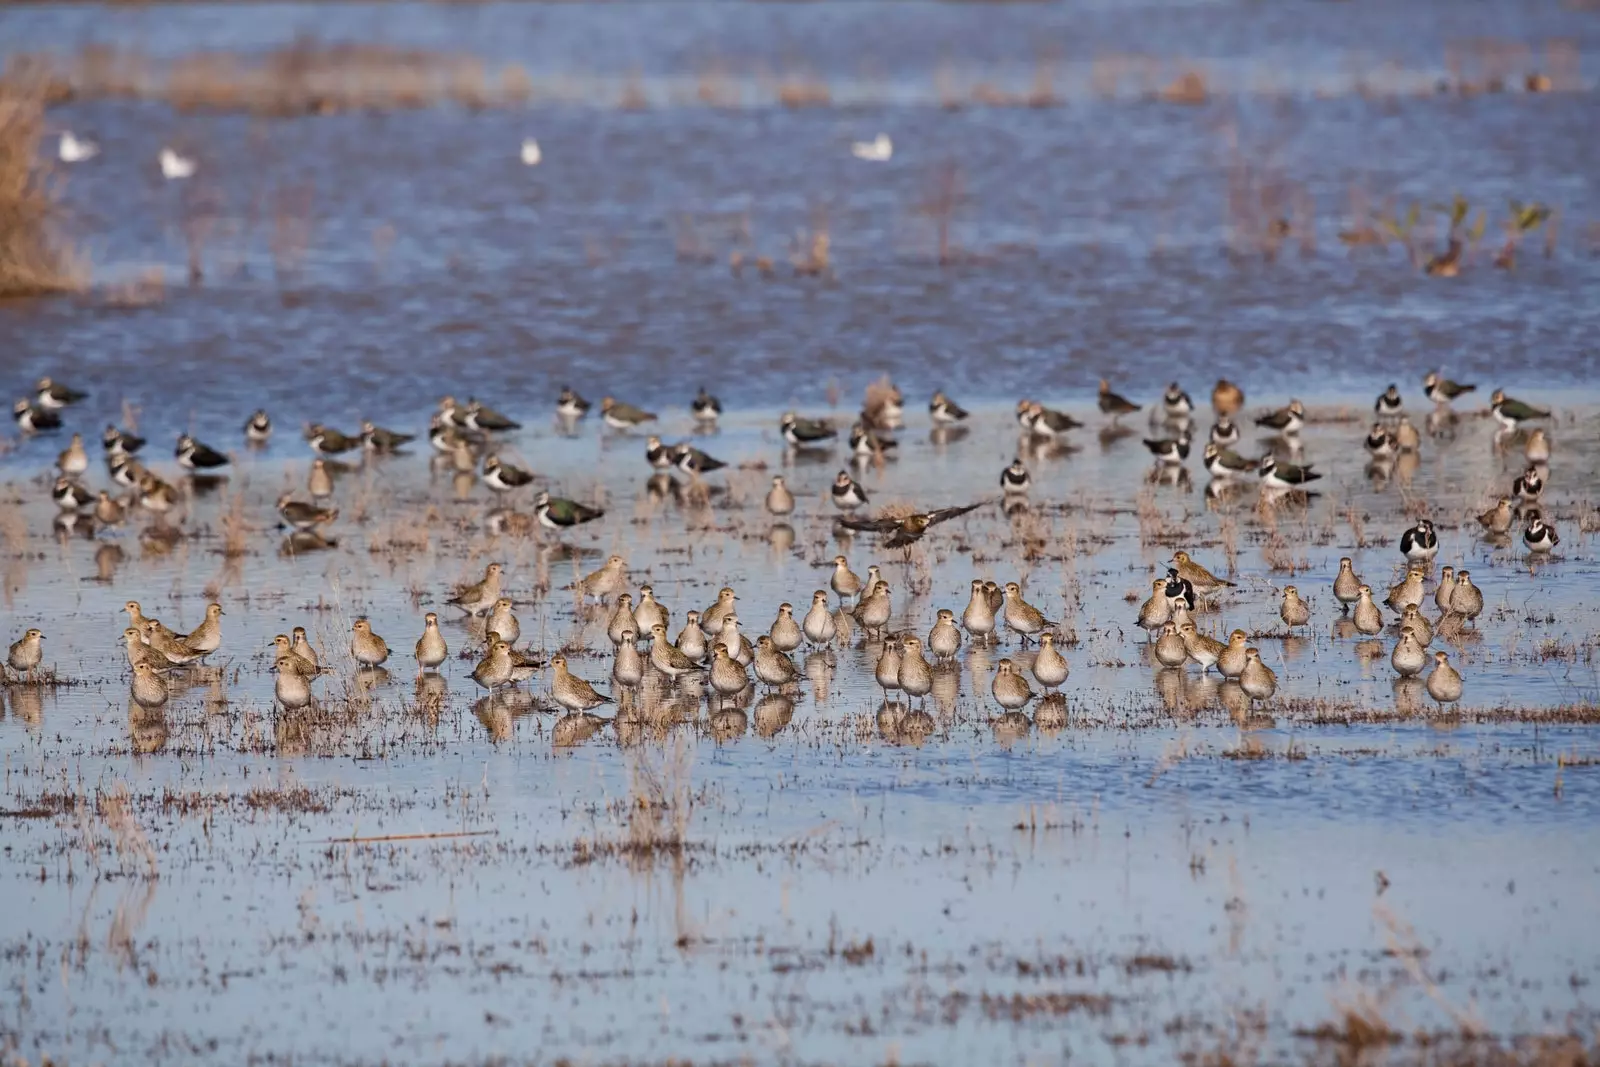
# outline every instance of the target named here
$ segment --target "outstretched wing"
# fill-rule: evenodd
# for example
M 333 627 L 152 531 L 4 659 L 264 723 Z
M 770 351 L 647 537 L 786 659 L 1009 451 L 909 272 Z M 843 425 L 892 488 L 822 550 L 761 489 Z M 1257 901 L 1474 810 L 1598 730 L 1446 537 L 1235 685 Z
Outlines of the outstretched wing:
M 982 506 L 989 501 L 980 501 L 969 505 L 961 506 L 955 506 L 939 509 L 928 514 L 928 527 L 973 511 Z
M 840 524 L 849 529 L 860 531 L 882 533 L 900 529 L 902 520 L 891 518 L 864 519 L 845 516 L 838 520 Z

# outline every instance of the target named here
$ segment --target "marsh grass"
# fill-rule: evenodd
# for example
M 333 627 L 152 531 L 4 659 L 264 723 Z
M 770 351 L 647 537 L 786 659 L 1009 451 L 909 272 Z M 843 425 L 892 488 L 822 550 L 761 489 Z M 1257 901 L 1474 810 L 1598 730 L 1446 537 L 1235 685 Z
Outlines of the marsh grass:
M 61 237 L 62 217 L 50 168 L 42 159 L 46 106 L 50 99 L 46 83 L 31 77 L 0 76 L 0 298 L 40 295 L 82 289 L 86 272 L 83 263 Z

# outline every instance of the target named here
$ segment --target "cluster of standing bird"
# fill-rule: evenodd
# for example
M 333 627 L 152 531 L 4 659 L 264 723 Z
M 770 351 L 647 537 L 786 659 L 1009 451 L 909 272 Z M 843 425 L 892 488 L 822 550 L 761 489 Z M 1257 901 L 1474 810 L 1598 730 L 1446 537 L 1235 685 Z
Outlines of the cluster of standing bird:
M 791 655 L 804 644 L 824 652 L 859 628 L 881 642 L 874 679 L 884 690 L 920 700 L 966 641 L 991 642 L 1002 628 L 1037 647 L 1030 661 L 1002 659 L 991 682 L 992 696 L 1011 715 L 1035 699 L 1027 673 L 1049 694 L 1064 684 L 1069 673 L 1054 622 L 1025 600 L 1019 583 L 974 582 L 962 615 L 940 608 L 926 638 L 887 630 L 892 613 L 890 585 L 875 565 L 862 580 L 842 554 L 833 560 L 832 592 L 817 590 L 799 622 L 790 603 L 780 605 L 770 629 L 752 644 L 742 633 L 731 587 L 703 612 L 689 611 L 673 638 L 670 614 L 645 584 L 633 598 L 623 557 L 614 556 L 575 586 L 583 600 L 608 604 L 607 632 L 615 651 L 611 675 L 623 707 L 651 674 L 671 683 L 687 673 L 705 674 L 719 702 L 751 691 L 751 681 L 781 689 L 800 677 Z M 1193 615 L 1233 585 L 1179 551 L 1138 612 L 1160 666 L 1214 668 L 1254 702 L 1274 696 L 1278 679 L 1237 628 L 1224 642 L 1199 631 Z M 567 659 L 515 647 L 522 632 L 510 599 L 502 594 L 503 565 L 492 563 L 481 581 L 455 591 L 447 604 L 484 619 L 484 648 L 471 677 L 491 693 L 550 667 L 552 699 L 569 713 L 584 715 L 613 700 L 570 671 Z M 1434 633 L 1470 624 L 1483 611 L 1483 596 L 1466 571 L 1444 567 L 1433 596 L 1441 617 L 1432 624 L 1421 611 L 1439 539 L 1426 518 L 1402 533 L 1399 543 L 1409 569 L 1383 602 L 1400 616 L 1391 662 L 1403 679 L 1422 674 Z M 1310 464 L 1278 459 L 1279 451 L 1298 456 L 1306 412 L 1298 400 L 1255 421 L 1274 436 L 1265 456 L 1249 460 L 1235 450 L 1243 392 L 1225 379 L 1212 390 L 1213 423 L 1204 452 L 1206 470 L 1217 480 L 1258 476 L 1265 493 L 1301 493 L 1320 476 Z M 101 438 L 112 481 L 134 490 L 128 504 L 82 487 L 89 464 L 80 433 L 58 457 L 53 495 L 64 513 L 90 508 L 100 523 L 117 524 L 133 502 L 161 518 L 181 495 L 136 459 L 145 440 L 109 424 Z M 477 401 L 444 397 L 432 417 L 426 441 L 460 469 L 477 472 L 496 495 L 519 490 L 536 476 L 500 459 L 494 441 L 521 424 Z M 220 605 L 211 604 L 200 627 L 188 634 L 172 632 L 131 602 L 125 639 L 135 702 L 157 708 L 169 698 L 164 676 L 203 660 L 221 646 Z M 287 493 L 276 502 L 279 516 L 298 533 L 315 536 L 338 516 L 325 460 L 348 452 L 397 453 L 415 438 L 365 422 L 355 435 L 313 423 L 303 433 L 315 454 L 306 502 Z M 1547 475 L 1550 441 L 1542 429 L 1531 429 L 1522 441 L 1529 467 L 1480 519 L 1488 537 L 1504 537 L 1519 519 L 1529 552 L 1547 554 L 1560 540 L 1536 507 Z M 848 470 L 840 470 L 830 491 L 842 528 L 881 534 L 883 547 L 908 549 L 937 524 L 971 512 L 987 502 L 872 518 L 852 514 L 870 501 Z M 301 629 L 274 638 L 277 702 L 291 710 L 313 703 L 312 683 L 328 669 Z M 851 457 L 872 460 L 897 446 L 892 432 L 904 427 L 904 397 L 893 385 L 878 389 L 846 435 Z M 1143 441 L 1161 467 L 1188 460 L 1195 404 L 1175 382 L 1151 411 L 1157 434 Z M 1419 448 L 1422 436 L 1408 418 L 1397 386 L 1378 396 L 1365 446 L 1376 463 Z M 1332 583 L 1345 629 L 1368 637 L 1383 631 L 1382 612 L 1346 557 Z M 62 411 L 86 395 L 47 378 L 14 406 L 15 421 L 26 434 L 58 429 Z M 645 459 L 655 471 L 677 470 L 697 479 L 727 466 L 690 443 L 666 444 L 652 434 L 645 441 Z M 1023 399 L 1015 412 L 1027 439 L 1058 440 L 1084 425 L 1069 414 Z M 777 427 L 788 448 L 826 451 L 840 435 L 832 422 L 787 412 Z M 538 493 L 534 515 L 545 528 L 564 529 L 604 517 L 602 509 Z M 173 455 L 193 478 L 217 477 L 231 458 L 186 434 L 178 438 Z M 348 651 L 358 670 L 381 671 L 391 651 L 365 618 L 354 621 Z M 1550 413 L 1494 391 L 1490 408 L 1503 442 Z M 434 612 L 428 612 L 414 650 L 419 673 L 440 670 L 451 656 Z M 1441 704 L 1460 700 L 1463 682 L 1443 651 L 1435 651 L 1425 688 Z M 1422 384 L 1434 408 L 1428 423 L 1455 419 L 1450 403 L 1475 388 L 1429 373 Z M 657 420 L 657 414 L 607 396 L 600 403 L 600 418 L 613 430 L 632 431 Z M 43 633 L 35 627 L 9 648 L 8 666 L 30 679 L 43 663 Z M 562 388 L 555 416 L 570 432 L 593 406 L 571 388 Z M 1311 608 L 1292 585 L 1283 590 L 1279 615 L 1290 629 L 1308 625 Z M 1114 425 L 1142 409 L 1100 382 L 1098 408 Z M 961 424 L 970 414 L 940 391 L 928 403 L 935 428 Z M 1029 494 L 1033 482 L 1020 455 L 1000 476 L 1007 499 Z M 793 513 L 797 502 L 781 476 L 775 476 L 763 506 L 776 517 Z M 715 426 L 723 405 L 702 388 L 689 407 L 697 426 Z M 245 442 L 259 446 L 274 433 L 268 413 L 257 410 L 242 425 Z M 896 729 L 931 729 L 925 710 L 902 710 Z M 1064 717 L 1064 706 L 1054 699 L 1039 713 Z

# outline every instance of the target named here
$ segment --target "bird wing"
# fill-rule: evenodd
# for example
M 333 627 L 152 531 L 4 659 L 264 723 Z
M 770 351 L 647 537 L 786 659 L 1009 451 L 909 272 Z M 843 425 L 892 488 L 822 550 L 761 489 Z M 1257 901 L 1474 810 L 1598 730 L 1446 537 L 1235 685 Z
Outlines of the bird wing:
M 927 526 L 932 526 L 973 511 L 990 501 L 980 501 L 968 505 L 947 507 L 928 513 L 927 518 Z
M 840 524 L 850 529 L 867 532 L 884 533 L 901 529 L 901 519 L 886 518 L 866 519 L 860 519 L 846 516 L 839 519 Z

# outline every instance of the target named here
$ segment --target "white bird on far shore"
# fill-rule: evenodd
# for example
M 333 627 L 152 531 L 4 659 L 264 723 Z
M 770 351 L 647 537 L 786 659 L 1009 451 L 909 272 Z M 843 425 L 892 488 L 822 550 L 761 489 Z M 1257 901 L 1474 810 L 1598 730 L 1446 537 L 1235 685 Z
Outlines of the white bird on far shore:
M 160 168 L 164 177 L 169 180 L 185 179 L 193 176 L 197 168 L 196 161 L 192 158 L 182 156 L 169 147 L 164 147 L 161 151 L 159 157 Z
M 520 158 L 522 163 L 527 166 L 536 166 L 542 161 L 542 151 L 536 139 L 528 138 L 521 143 Z
M 99 145 L 89 138 L 79 138 L 70 130 L 61 132 L 58 148 L 59 161 L 70 164 L 87 161 L 99 154 Z
M 855 142 L 852 146 L 852 154 L 858 159 L 875 162 L 885 162 L 891 159 L 893 152 L 893 145 L 889 136 L 885 133 L 879 132 L 873 141 L 867 142 Z

